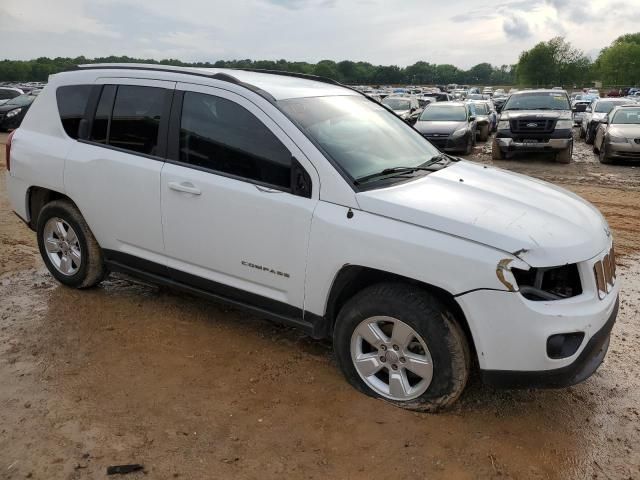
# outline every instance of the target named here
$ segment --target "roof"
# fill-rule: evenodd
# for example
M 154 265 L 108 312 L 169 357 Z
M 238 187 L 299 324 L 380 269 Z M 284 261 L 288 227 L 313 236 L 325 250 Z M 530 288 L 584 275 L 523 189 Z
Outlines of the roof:
M 102 64 L 87 64 L 77 66 L 82 70 L 98 69 L 137 70 L 171 72 L 181 75 L 196 75 L 200 77 L 209 77 L 214 79 L 230 81 L 254 87 L 267 93 L 277 100 L 294 98 L 341 95 L 360 95 L 359 93 L 332 80 L 326 78 L 288 72 L 214 68 L 183 67 L 153 64 L 117 63 L 112 64 L 104 63 Z M 180 81 L 180 77 L 175 80 Z
M 515 91 L 511 94 L 514 95 L 518 95 L 536 93 L 546 93 L 561 94 L 563 93 L 568 95 L 566 91 L 567 90 L 549 89 L 529 89 L 527 90 L 521 90 Z

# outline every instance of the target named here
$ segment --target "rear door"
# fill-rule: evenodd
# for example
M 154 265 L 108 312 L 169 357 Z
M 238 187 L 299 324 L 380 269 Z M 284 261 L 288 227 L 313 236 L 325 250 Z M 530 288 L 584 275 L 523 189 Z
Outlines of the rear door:
M 235 93 L 210 87 L 178 84 L 170 128 L 175 131 L 170 141 L 169 158 L 162 171 L 162 211 L 165 249 L 173 276 L 181 281 L 237 301 L 282 314 L 286 317 L 300 317 L 303 308 L 306 261 L 312 215 L 318 201 L 319 181 L 316 172 L 303 154 L 277 124 L 256 105 Z M 291 178 L 305 176 L 310 185 L 308 191 L 293 193 Z
M 166 136 L 168 119 L 175 82 L 119 78 L 103 78 L 98 80 L 86 115 L 89 119 L 88 133 L 71 150 L 65 166 L 65 185 L 69 196 L 76 202 L 108 258 L 126 263 L 134 261 L 133 257 L 164 265 L 162 229 L 160 209 L 160 177 L 166 151 Z

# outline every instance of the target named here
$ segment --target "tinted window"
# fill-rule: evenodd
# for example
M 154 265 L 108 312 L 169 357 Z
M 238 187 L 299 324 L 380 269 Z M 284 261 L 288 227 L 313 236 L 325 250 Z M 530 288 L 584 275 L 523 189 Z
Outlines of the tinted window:
M 108 144 L 117 147 L 145 154 L 153 155 L 157 154 L 158 138 L 158 133 L 162 111 L 167 93 L 166 89 L 151 87 L 120 85 L 117 89 L 112 116 L 109 128 Z
M 107 85 L 103 87 L 93 122 L 91 136 L 91 140 L 100 143 L 106 144 L 108 138 L 109 124 L 117 87 L 113 85 Z
M 503 111 L 512 110 L 569 110 L 570 107 L 567 95 L 561 92 L 528 92 L 511 96 L 504 107 Z
M 56 96 L 60 118 L 65 131 L 69 136 L 75 139 L 78 137 L 78 129 L 80 121 L 84 115 L 87 103 L 92 87 L 91 85 L 71 85 L 59 87 L 56 91 Z
M 180 134 L 180 160 L 183 162 L 242 177 L 288 188 L 290 184 L 291 155 L 287 148 L 281 143 L 265 125 L 246 109 L 229 100 L 209 95 L 191 92 L 185 92 L 183 103 Z
M 421 121 L 457 121 L 459 122 L 467 120 L 467 111 L 464 106 L 434 105 L 432 104 L 425 108 L 420 118 Z
M 0 100 L 10 99 L 20 95 L 20 93 L 16 91 L 12 90 L 4 89 L 0 89 Z

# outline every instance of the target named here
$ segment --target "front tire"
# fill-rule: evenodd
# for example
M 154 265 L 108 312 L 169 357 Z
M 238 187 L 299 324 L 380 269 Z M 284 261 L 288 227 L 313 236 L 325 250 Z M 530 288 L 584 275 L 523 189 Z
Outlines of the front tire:
M 488 138 L 490 134 L 489 127 L 489 125 L 484 126 L 480 127 L 479 132 L 479 140 L 483 142 L 487 141 Z
M 573 145 L 572 145 L 557 153 L 555 159 L 557 163 L 565 164 L 569 164 L 571 162 L 572 156 Z
M 86 222 L 77 207 L 71 202 L 67 200 L 56 200 L 45 205 L 41 210 L 37 220 L 37 235 L 39 249 L 44 262 L 51 274 L 62 284 L 76 288 L 87 288 L 96 285 L 105 277 L 106 273 L 102 251 Z
M 606 147 L 603 142 L 603 144 L 599 150 L 598 154 L 600 163 L 604 164 L 608 164 L 612 163 L 610 158 L 607 154 L 606 151 Z
M 349 383 L 360 391 L 370 396 L 383 399 L 397 406 L 415 411 L 435 411 L 446 407 L 455 402 L 465 388 L 470 370 L 470 351 L 465 335 L 451 312 L 433 295 L 418 287 L 401 283 L 380 283 L 367 288 L 357 294 L 344 305 L 337 318 L 333 341 L 338 364 Z
M 493 142 L 492 143 L 492 159 L 495 160 L 503 160 L 504 156 L 496 139 L 494 138 Z

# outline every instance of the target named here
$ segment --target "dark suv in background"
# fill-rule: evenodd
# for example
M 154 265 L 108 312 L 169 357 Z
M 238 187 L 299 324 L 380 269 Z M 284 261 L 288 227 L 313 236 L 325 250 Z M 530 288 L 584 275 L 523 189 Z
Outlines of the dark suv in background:
M 528 90 L 514 93 L 509 97 L 502 110 L 498 124 L 498 130 L 492 146 L 492 156 L 494 160 L 503 159 L 505 155 L 514 152 L 553 152 L 558 163 L 570 163 L 572 155 L 573 143 L 572 129 L 573 125 L 572 111 L 568 95 L 564 90 Z

